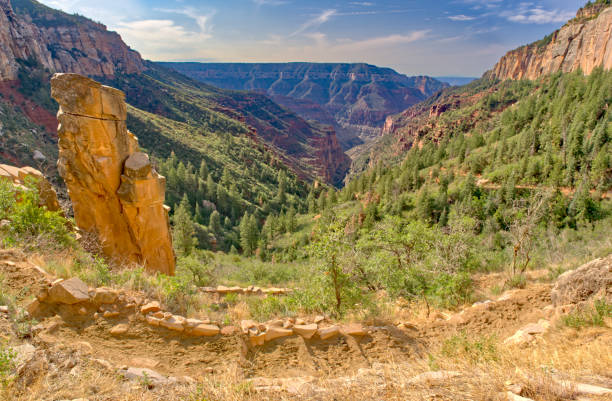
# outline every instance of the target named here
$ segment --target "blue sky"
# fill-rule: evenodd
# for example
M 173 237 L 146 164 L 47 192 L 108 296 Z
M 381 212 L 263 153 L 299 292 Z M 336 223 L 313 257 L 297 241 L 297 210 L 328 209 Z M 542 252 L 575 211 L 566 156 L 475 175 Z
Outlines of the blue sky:
M 550 0 L 536 1 L 494 0 L 383 0 L 352 1 L 287 0 L 41 0 L 44 4 L 72 13 L 76 12 L 103 23 L 120 34 L 127 43 L 148 59 L 162 61 L 274 62 L 297 61 L 336 62 L 364 62 L 392 68 L 406 74 L 479 76 L 493 65 L 508 50 L 539 39 L 563 25 L 587 0 Z

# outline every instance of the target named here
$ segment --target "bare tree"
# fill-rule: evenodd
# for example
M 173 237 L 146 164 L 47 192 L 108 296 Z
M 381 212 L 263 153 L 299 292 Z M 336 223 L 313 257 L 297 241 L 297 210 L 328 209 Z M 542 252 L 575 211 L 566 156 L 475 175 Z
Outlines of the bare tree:
M 541 220 L 546 211 L 546 208 L 552 195 L 550 191 L 538 191 L 530 199 L 517 200 L 513 207 L 512 213 L 515 217 L 510 227 L 509 231 L 513 246 L 512 271 L 512 277 L 518 273 L 522 275 L 526 270 L 531 260 L 531 252 L 533 249 L 533 239 L 534 231 L 537 225 Z

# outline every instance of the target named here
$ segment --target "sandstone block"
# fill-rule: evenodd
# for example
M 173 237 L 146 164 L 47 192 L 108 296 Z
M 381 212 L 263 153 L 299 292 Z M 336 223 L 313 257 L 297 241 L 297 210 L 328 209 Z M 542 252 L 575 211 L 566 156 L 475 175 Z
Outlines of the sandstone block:
M 88 291 L 88 287 L 84 282 L 77 278 L 73 278 L 59 282 L 53 285 L 49 291 L 49 295 L 48 302 L 52 303 L 75 304 L 81 302 L 87 301 L 90 299 Z
M 127 333 L 129 329 L 129 325 L 127 324 L 117 324 L 119 325 L 116 325 L 110 330 L 110 334 L 114 336 L 118 336 L 123 335 Z
M 152 301 L 142 306 L 140 310 L 142 314 L 146 315 L 146 314 L 150 313 L 154 313 L 160 311 L 161 309 L 159 302 L 155 301 Z
M 193 328 L 191 333 L 196 336 L 208 336 L 210 337 L 218 335 L 220 331 L 219 327 L 215 325 L 205 324 L 201 324 Z
M 297 324 L 293 326 L 293 331 L 297 334 L 301 336 L 306 339 L 309 339 L 313 337 L 316 332 L 317 332 L 318 328 L 317 324 L 313 323 L 311 324 L 305 325 L 301 325 Z
M 270 341 L 278 338 L 285 337 L 293 335 L 293 330 L 289 329 L 284 329 L 279 327 L 273 326 L 269 326 L 266 331 L 265 334 L 265 341 Z
M 145 317 L 147 323 L 153 326 L 159 326 L 162 319 L 154 317 L 150 315 L 147 315 L 146 318 Z
M 258 334 L 254 334 L 249 336 L 249 340 L 251 345 L 254 346 L 260 346 L 264 345 L 265 341 L 265 338 L 266 334 L 264 333 L 260 333 Z
M 183 320 L 179 319 L 178 318 L 178 317 L 173 316 L 169 318 L 161 320 L 158 324 L 162 327 L 168 328 L 167 329 L 180 332 L 184 331 Z
M 342 334 L 346 335 L 357 336 L 364 336 L 367 334 L 367 330 L 360 324 L 354 323 L 350 324 L 341 326 L 341 330 Z
M 118 298 L 118 294 L 117 291 L 104 287 L 100 287 L 95 290 L 95 294 L 93 298 L 94 303 L 101 304 L 112 304 L 116 302 Z
M 240 325 L 241 327 L 242 332 L 245 334 L 247 334 L 252 327 L 257 327 L 258 325 L 258 323 L 252 320 L 242 320 Z
M 326 328 L 319 328 L 317 332 L 320 338 L 323 340 L 329 339 L 340 334 L 340 329 L 339 327 L 334 325 Z

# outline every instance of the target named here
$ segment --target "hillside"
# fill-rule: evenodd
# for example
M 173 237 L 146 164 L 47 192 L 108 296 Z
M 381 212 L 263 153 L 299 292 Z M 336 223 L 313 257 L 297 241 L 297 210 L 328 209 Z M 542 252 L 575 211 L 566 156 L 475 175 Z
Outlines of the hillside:
M 98 78 L 125 91 L 129 102 L 142 109 L 184 122 L 190 120 L 195 130 L 199 128 L 210 130 L 224 129 L 223 124 L 213 127 L 208 120 L 225 121 L 234 126 L 234 130 L 260 137 L 263 142 L 276 149 L 294 172 L 306 180 L 318 179 L 332 183 L 341 182 L 350 161 L 338 146 L 333 131 L 316 129 L 300 118 L 284 110 L 263 95 L 225 91 L 201 84 L 142 60 L 138 53 L 128 48 L 116 33 L 107 31 L 104 26 L 81 17 L 65 14 L 29 0 L 3 0 L 0 4 L 3 20 L 0 37 L 0 48 L 4 49 L 0 61 L 1 80 L 9 83 L 4 85 L 3 96 L 12 96 L 8 87 L 17 88 L 25 99 L 16 107 L 23 108 L 37 107 L 47 110 L 44 114 L 54 114 L 55 105 L 48 95 L 48 72 L 74 72 Z M 33 122 L 45 126 L 45 130 L 53 136 L 52 124 L 33 116 Z M 9 150 L 14 161 L 19 159 L 17 152 Z M 168 150 L 160 149 L 161 154 L 169 154 Z M 139 137 L 147 133 L 135 132 Z M 49 153 L 48 158 L 53 159 L 54 155 Z M 154 153 L 158 149 L 149 149 Z
M 391 69 L 365 64 L 297 63 L 160 63 L 195 79 L 223 88 L 256 91 L 268 94 L 273 100 L 307 119 L 313 119 L 325 124 L 332 123 L 345 150 L 364 141 L 368 141 L 377 136 L 378 129 L 388 115 L 396 113 L 427 98 L 448 85 L 429 77 L 409 77 L 398 73 Z M 333 116 L 333 122 L 328 117 Z

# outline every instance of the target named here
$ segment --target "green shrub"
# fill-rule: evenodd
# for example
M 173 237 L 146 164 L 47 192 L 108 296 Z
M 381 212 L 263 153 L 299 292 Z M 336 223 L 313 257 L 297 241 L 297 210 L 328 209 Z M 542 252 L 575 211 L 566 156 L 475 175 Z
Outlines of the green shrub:
M 39 195 L 35 180 L 29 178 L 26 182 L 26 189 L 18 193 L 12 188 L 13 196 L 19 196 L 20 201 L 14 204 L 5 217 L 11 221 L 7 227 L 4 241 L 9 245 L 21 245 L 28 249 L 44 246 L 52 248 L 63 248 L 74 245 L 75 241 L 74 237 L 69 230 L 66 219 L 58 212 L 53 212 L 39 206 Z M 7 201 L 7 189 L 5 185 L 0 190 L 2 201 L 9 205 L 11 201 Z
M 609 318 L 612 317 L 612 304 L 608 303 L 604 298 L 599 300 L 595 301 L 593 306 L 582 310 L 578 310 L 563 317 L 562 322 L 565 326 L 578 329 L 591 326 L 605 326 L 605 318 Z
M 0 384 L 4 389 L 10 382 L 12 370 L 15 368 L 15 363 L 16 353 L 9 346 L 4 343 L 0 343 Z
M 498 360 L 498 353 L 496 343 L 496 338 L 493 336 L 488 336 L 477 338 L 473 338 L 473 336 L 468 336 L 467 332 L 463 332 L 453 336 L 444 342 L 441 351 L 442 355 L 453 358 L 463 359 L 467 359 L 473 362 L 481 362 L 494 361 Z
M 293 308 L 295 305 L 286 297 L 269 296 L 264 298 L 254 297 L 248 297 L 246 300 L 252 318 L 258 321 L 264 321 L 269 320 L 274 317 L 285 316 L 295 316 L 296 312 Z

